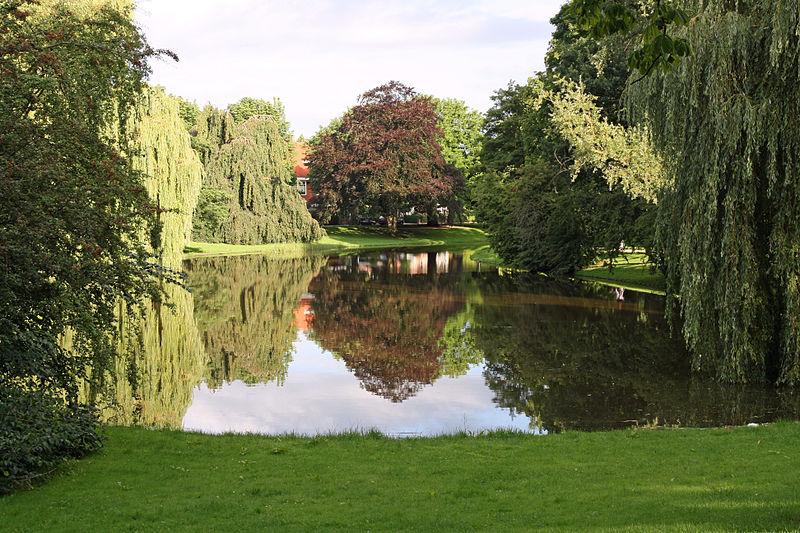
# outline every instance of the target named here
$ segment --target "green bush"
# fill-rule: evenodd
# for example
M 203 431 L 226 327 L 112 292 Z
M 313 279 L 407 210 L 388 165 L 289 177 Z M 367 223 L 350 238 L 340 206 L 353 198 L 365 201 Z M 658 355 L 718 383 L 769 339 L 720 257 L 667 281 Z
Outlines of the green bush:
M 60 399 L 39 391 L 25 391 L 12 386 L 0 385 L 0 494 L 5 494 L 16 488 L 31 486 L 33 482 L 52 473 L 57 466 L 66 459 L 83 457 L 101 446 L 101 438 L 98 432 L 98 420 L 95 413 L 91 408 L 81 405 L 67 405 Z

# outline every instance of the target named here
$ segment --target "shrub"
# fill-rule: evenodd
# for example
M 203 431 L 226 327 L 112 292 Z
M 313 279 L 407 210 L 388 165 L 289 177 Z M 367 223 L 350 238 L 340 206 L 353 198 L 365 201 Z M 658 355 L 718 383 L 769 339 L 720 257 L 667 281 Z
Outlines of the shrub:
M 51 474 L 58 465 L 68 458 L 79 458 L 99 448 L 101 444 L 96 413 L 91 408 L 81 405 L 67 405 L 60 399 L 39 391 L 25 391 L 13 386 L 0 385 L 0 494 L 5 494 L 16 488 L 30 486 L 37 480 Z

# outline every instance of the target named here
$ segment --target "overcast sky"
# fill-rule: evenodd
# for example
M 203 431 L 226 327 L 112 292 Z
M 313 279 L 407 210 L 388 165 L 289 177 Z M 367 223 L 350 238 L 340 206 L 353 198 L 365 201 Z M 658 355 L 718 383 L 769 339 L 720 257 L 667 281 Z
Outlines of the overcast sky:
M 177 52 L 181 62 L 156 61 L 151 83 L 165 86 L 169 92 L 197 101 L 223 107 L 245 96 L 269 99 L 276 95 L 284 102 L 294 134 L 309 136 L 353 104 L 360 93 L 394 78 L 416 88 L 419 92 L 465 100 L 471 106 L 484 112 L 489 107 L 491 94 L 512 80 L 522 81 L 541 68 L 552 28 L 548 22 L 564 0 L 212 0 L 138 0 L 137 20 L 153 46 Z

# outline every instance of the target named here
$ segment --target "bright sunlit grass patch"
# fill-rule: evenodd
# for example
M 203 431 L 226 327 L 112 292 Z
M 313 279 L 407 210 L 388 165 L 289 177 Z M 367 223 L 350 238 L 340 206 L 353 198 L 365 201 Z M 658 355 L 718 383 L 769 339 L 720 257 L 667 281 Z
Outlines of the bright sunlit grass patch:
M 629 288 L 644 290 L 663 294 L 665 287 L 665 281 L 663 275 L 657 271 L 645 253 L 632 253 L 620 254 L 612 268 L 602 262 L 581 271 L 576 275 L 580 279 L 602 282 L 606 284 Z
M 5 531 L 101 531 L 406 530 L 528 530 L 539 528 L 570 530 L 706 531 L 711 530 L 788 530 L 800 523 L 799 424 L 785 423 L 752 428 L 640 430 L 534 436 L 510 432 L 473 436 L 460 435 L 431 438 L 393 439 L 373 433 L 310 438 L 239 435 L 211 436 L 181 432 L 109 427 L 106 447 L 98 454 L 70 465 L 44 486 L 0 499 L 0 521 Z

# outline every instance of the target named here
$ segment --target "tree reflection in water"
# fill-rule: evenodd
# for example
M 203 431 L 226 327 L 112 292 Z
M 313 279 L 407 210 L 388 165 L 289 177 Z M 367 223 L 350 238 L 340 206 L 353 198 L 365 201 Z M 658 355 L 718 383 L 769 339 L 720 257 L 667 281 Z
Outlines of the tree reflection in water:
M 487 384 L 495 391 L 497 404 L 532 417 L 549 430 L 569 429 L 592 430 L 616 428 L 647 423 L 694 426 L 735 425 L 798 416 L 797 396 L 767 387 L 725 387 L 691 374 L 687 354 L 680 339 L 671 335 L 663 315 L 663 299 L 657 296 L 627 291 L 623 299 L 617 290 L 587 285 L 560 284 L 530 276 L 484 278 L 481 288 L 484 304 L 477 307 L 473 334 L 474 342 L 485 355 Z
M 366 391 L 399 404 L 444 376 L 457 377 L 479 364 L 496 406 L 531 418 L 533 424 L 550 430 L 615 428 L 651 422 L 697 426 L 714 426 L 799 417 L 800 399 L 797 394 L 768 387 L 725 387 L 692 375 L 681 341 L 669 335 L 661 297 L 585 284 L 561 283 L 537 276 L 480 272 L 460 254 L 441 252 L 404 253 L 394 252 L 335 258 L 314 257 L 283 259 L 249 256 L 195 259 L 184 263 L 191 292 L 172 286 L 171 308 L 149 305 L 139 325 L 124 328 L 113 390 L 103 394 L 114 401 L 105 410 L 106 419 L 118 423 L 179 427 L 196 385 L 205 380 L 212 390 L 237 379 L 249 384 L 285 381 L 299 331 L 343 362 Z
M 404 254 L 333 259 L 310 286 L 314 296 L 313 338 L 323 347 L 341 357 L 367 390 L 396 402 L 406 400 L 443 375 L 457 376 L 483 361 L 485 381 L 494 392 L 496 405 L 527 416 L 549 430 L 570 429 L 595 430 L 651 423 L 697 426 L 716 426 L 798 417 L 800 403 L 796 394 L 767 387 L 727 387 L 691 374 L 688 356 L 680 339 L 671 335 L 665 320 L 662 297 L 589 284 L 559 282 L 529 274 L 471 273 L 458 255 Z
M 424 253 L 391 253 L 369 258 L 355 256 L 332 259 L 311 284 L 310 291 L 314 294 L 313 309 L 312 337 L 320 346 L 341 358 L 366 390 L 395 402 L 400 402 L 413 396 L 424 386 L 433 383 L 442 373 L 445 350 L 441 342 L 448 320 L 465 307 L 464 295 L 455 289 L 463 278 L 463 257 L 445 252 Z
M 307 257 L 287 259 L 277 259 L 260 256 L 240 256 L 198 259 L 188 262 L 185 267 L 195 298 L 195 318 L 209 362 L 207 380 L 210 387 L 215 388 L 225 381 L 241 380 L 246 383 L 283 382 L 290 362 L 293 344 L 297 336 L 295 311 L 312 279 L 327 260 L 322 257 Z

